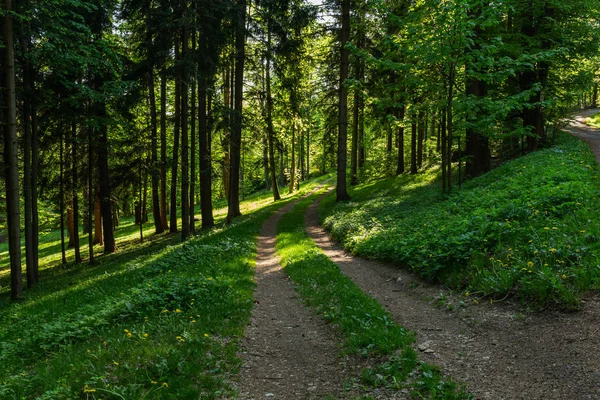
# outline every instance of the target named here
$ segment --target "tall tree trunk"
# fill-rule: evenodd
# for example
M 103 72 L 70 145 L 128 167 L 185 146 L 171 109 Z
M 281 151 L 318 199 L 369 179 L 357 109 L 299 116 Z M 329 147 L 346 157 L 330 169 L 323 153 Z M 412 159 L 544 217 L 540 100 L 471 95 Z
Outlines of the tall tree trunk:
M 199 101 L 198 119 L 199 125 L 199 154 L 200 158 L 199 162 L 200 166 L 200 193 L 202 224 L 202 228 L 209 228 L 215 225 L 212 211 L 212 170 L 210 150 L 210 143 L 208 133 L 208 129 L 207 118 L 208 114 L 207 105 L 207 85 L 206 78 L 200 76 Z
M 350 199 L 347 189 L 346 181 L 347 149 L 347 130 L 348 122 L 347 91 L 345 87 L 345 82 L 348 77 L 349 52 L 346 46 L 349 39 L 350 29 L 350 0 L 342 0 L 342 22 L 341 51 L 339 91 L 339 128 L 338 143 L 337 166 L 337 175 L 336 200 L 341 201 Z
M 38 206 L 38 189 L 39 163 L 39 142 L 38 137 L 39 133 L 38 129 L 37 108 L 37 96 L 33 84 L 34 79 L 32 79 L 33 100 L 32 101 L 32 161 L 31 172 L 32 210 L 32 241 L 34 278 L 36 283 L 39 281 L 39 229 Z
M 446 142 L 447 148 L 447 189 L 449 193 L 452 189 L 452 158 L 453 136 L 453 101 L 454 97 L 453 90 L 454 90 L 456 66 L 453 63 L 450 68 L 448 83 L 448 95 L 446 108 L 447 116 L 446 125 L 447 123 L 447 138 Z
M 267 135 L 268 141 L 269 163 L 271 178 L 271 186 L 272 188 L 274 201 L 277 201 L 281 199 L 278 186 L 276 169 L 275 164 L 275 157 L 274 148 L 275 136 L 272 117 L 273 103 L 273 99 L 271 89 L 271 76 L 270 72 L 271 66 L 271 21 L 269 17 L 268 25 L 267 40 L 266 69 L 266 101 Z
M 147 75 L 149 98 L 151 135 L 151 160 L 150 165 L 152 192 L 152 204 L 153 218 L 156 234 L 160 234 L 164 231 L 161 216 L 161 210 L 159 196 L 158 154 L 157 145 L 158 128 L 156 100 L 154 77 L 154 65 L 149 58 L 148 72 Z M 146 17 L 146 36 L 147 46 L 151 49 L 152 41 L 152 34 L 150 29 L 151 23 L 150 6 L 148 5 Z
M 61 247 L 62 263 L 65 264 L 67 263 L 65 245 L 64 228 L 65 228 L 64 223 L 65 210 L 64 199 L 64 138 L 63 125 L 62 120 L 59 124 L 60 145 L 59 156 L 60 165 L 59 166 L 59 203 L 60 225 Z
M 222 144 L 224 156 L 222 168 L 223 186 L 224 194 L 226 199 L 229 199 L 230 159 L 230 151 L 231 129 L 231 115 L 232 109 L 230 108 L 226 111 L 230 112 L 225 117 L 225 126 L 222 139 Z M 225 107 L 230 107 L 232 97 L 231 72 L 230 64 L 226 66 L 225 73 L 223 95 L 223 99 Z
M 405 114 L 405 107 L 403 104 L 397 111 L 397 118 L 400 122 L 400 126 L 398 128 L 398 157 L 397 164 L 396 175 L 402 175 L 405 171 L 405 166 L 404 143 L 404 127 L 403 122 Z
M 422 168 L 423 160 L 423 148 L 424 148 L 423 144 L 425 137 L 426 132 L 425 121 L 425 112 L 421 110 L 418 115 L 418 132 L 417 155 L 417 166 L 420 170 Z
M 180 105 L 181 93 L 180 66 L 176 66 L 175 91 L 175 116 L 174 133 L 173 156 L 171 168 L 170 208 L 170 232 L 174 233 L 178 231 L 177 220 L 177 181 L 179 158 L 180 124 L 181 118 Z M 179 40 L 175 39 L 175 59 L 176 65 L 180 62 L 179 49 Z
M 32 197 L 31 160 L 32 151 L 31 102 L 32 90 L 31 75 L 31 69 L 27 57 L 28 51 L 27 42 L 24 32 L 21 36 L 21 46 L 24 56 L 22 72 L 24 93 L 23 98 L 22 116 L 23 136 L 23 168 L 24 174 L 23 179 L 24 217 L 25 245 L 27 288 L 33 287 L 35 283 L 33 244 L 32 203 Z
M 353 116 L 352 142 L 351 151 L 351 178 L 350 185 L 354 186 L 358 184 L 358 156 L 359 134 L 359 125 L 360 99 L 360 94 L 358 89 L 355 89 L 354 93 Z M 356 67 L 359 71 L 360 69 L 358 61 Z
M 411 166 L 410 173 L 414 175 L 418 173 L 417 162 L 417 113 L 413 110 L 411 110 Z
M 188 120 L 189 116 L 188 113 L 189 86 L 188 88 L 188 69 L 186 64 L 188 51 L 188 27 L 184 24 L 182 36 L 182 65 L 181 78 L 181 130 L 182 152 L 182 163 L 181 167 L 182 171 L 181 194 L 182 214 L 182 240 L 186 240 L 190 236 L 189 203 L 189 153 Z M 183 15 L 187 15 L 186 10 Z
M 77 155 L 77 127 L 74 122 L 71 129 L 72 145 L 72 200 L 73 228 L 73 234 L 72 238 L 75 255 L 75 262 L 79 264 L 82 260 L 80 251 L 79 230 L 78 212 L 79 213 L 77 190 L 78 190 Z
M 167 120 L 166 111 L 167 95 L 166 90 L 167 82 L 166 71 L 166 67 L 163 66 L 160 75 L 160 101 L 161 105 L 160 132 L 161 151 L 160 178 L 160 215 L 163 232 L 168 229 L 167 214 L 167 159 L 166 118 Z
M 88 241 L 89 263 L 94 263 L 94 247 L 93 249 L 94 242 L 92 232 L 92 228 L 94 208 L 94 203 L 95 195 L 94 197 L 93 174 L 93 144 L 92 139 L 93 129 L 91 126 L 87 128 L 88 152 L 88 180 L 87 184 L 88 194 L 88 210 L 87 221 L 89 229 L 88 236 Z
M 295 185 L 296 178 L 295 174 L 296 170 L 295 162 L 296 130 L 296 125 L 294 122 L 292 125 L 291 149 L 291 159 L 290 174 L 289 193 L 293 193 Z
M 109 254 L 116 251 L 116 245 L 114 235 L 111 196 L 109 176 L 108 157 L 108 146 L 107 127 L 105 123 L 101 123 L 97 144 L 97 154 L 99 181 L 99 190 L 103 230 L 104 254 Z M 102 120 L 106 120 L 106 105 L 103 100 L 98 104 L 99 116 Z
M 11 274 L 11 300 L 18 300 L 22 295 L 22 280 L 20 234 L 19 182 L 18 177 L 18 153 L 16 129 L 17 128 L 15 63 L 13 35 L 13 22 L 10 13 L 12 9 L 12 0 L 4 0 L 4 8 L 6 12 L 2 19 L 2 29 L 4 36 L 4 48 L 1 50 L 4 76 L 3 86 L 5 90 L 4 98 L 5 102 L 4 139 L 5 137 L 4 150 L 6 199 L 9 251 Z
M 238 0 L 238 15 L 236 23 L 235 44 L 236 51 L 235 58 L 234 112 L 230 148 L 231 157 L 230 174 L 230 187 L 228 199 L 228 207 L 227 222 L 229 223 L 236 217 L 241 215 L 239 200 L 239 186 L 241 155 L 242 121 L 243 89 L 243 83 L 245 56 L 245 45 L 246 37 L 245 33 L 246 9 L 246 0 Z
M 365 144 L 364 113 L 364 101 L 361 97 L 359 104 L 359 121 L 358 144 L 358 169 L 361 170 L 364 168 L 366 154 L 365 149 Z
M 196 173 L 196 111 L 196 88 L 195 79 L 191 79 L 191 112 L 190 117 L 191 121 L 190 130 L 190 171 L 189 210 L 190 232 L 195 234 L 195 191 L 197 174 Z M 192 53 L 196 53 L 196 33 L 194 29 L 192 32 Z M 196 74 L 192 74 L 193 77 Z
M 98 244 L 103 245 L 102 219 L 101 205 L 99 193 L 99 187 L 98 187 L 95 198 L 94 213 L 94 235 L 93 244 Z

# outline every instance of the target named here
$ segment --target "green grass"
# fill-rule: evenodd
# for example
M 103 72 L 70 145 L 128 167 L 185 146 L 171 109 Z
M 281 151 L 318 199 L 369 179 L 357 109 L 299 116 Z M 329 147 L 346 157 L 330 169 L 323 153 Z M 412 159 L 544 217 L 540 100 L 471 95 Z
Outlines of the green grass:
M 366 369 L 363 373 L 363 382 L 371 386 L 395 389 L 409 388 L 414 398 L 448 399 L 465 399 L 471 397 L 459 388 L 452 380 L 444 378 L 436 367 L 420 362 L 416 353 L 411 346 L 416 339 L 413 333 L 397 325 L 377 301 L 365 294 L 347 277 L 341 273 L 338 266 L 325 256 L 304 231 L 304 214 L 306 209 L 318 194 L 314 194 L 298 203 L 292 211 L 282 217 L 279 223 L 276 247 L 285 271 L 296 284 L 296 288 L 309 306 L 318 314 L 341 332 L 344 340 L 343 349 L 345 353 L 374 358 L 379 361 L 375 367 Z
M 235 395 L 230 379 L 239 371 L 238 342 L 249 319 L 252 301 L 256 238 L 264 221 L 272 212 L 296 196 L 290 196 L 275 205 L 263 194 L 244 204 L 243 209 L 254 210 L 228 226 L 221 226 L 180 244 L 178 235 L 156 236 L 142 244 L 130 242 L 129 247 L 122 246 L 117 254 L 101 257 L 96 265 L 44 266 L 41 284 L 27 292 L 22 302 L 8 303 L 8 293 L 3 293 L 0 323 L 0 399 L 38 398 L 43 399 L 102 398 L 107 399 L 140 399 L 229 398 Z M 317 182 L 310 182 L 300 193 L 315 186 Z
M 587 291 L 600 288 L 600 209 L 596 206 L 599 192 L 598 166 L 587 145 L 564 133 L 556 145 L 510 162 L 481 177 L 470 181 L 448 198 L 442 196 L 437 171 L 431 170 L 416 176 L 403 176 L 357 187 L 351 190 L 352 201 L 336 205 L 331 195 L 322 203 L 320 211 L 327 229 L 353 253 L 368 257 L 390 261 L 415 271 L 427 279 L 441 282 L 453 288 L 464 290 L 466 295 L 495 300 L 514 295 L 531 305 L 540 306 L 556 303 L 569 308 L 578 308 L 581 295 Z
M 599 128 L 600 130 L 600 113 L 598 113 L 586 118 L 586 124 L 587 124 L 595 128 Z

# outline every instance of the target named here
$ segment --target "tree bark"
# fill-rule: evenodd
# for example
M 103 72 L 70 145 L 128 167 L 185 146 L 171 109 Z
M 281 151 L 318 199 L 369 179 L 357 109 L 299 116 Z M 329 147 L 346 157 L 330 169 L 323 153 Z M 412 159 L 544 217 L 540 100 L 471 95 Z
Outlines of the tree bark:
M 188 99 L 189 95 L 188 86 L 188 69 L 186 64 L 188 56 L 188 31 L 187 24 L 184 23 L 182 38 L 182 62 L 183 64 L 181 74 L 181 124 L 182 162 L 181 166 L 182 174 L 181 190 L 182 218 L 182 240 L 184 241 L 188 239 L 190 235 L 189 204 L 189 157 L 188 116 Z M 184 9 L 184 15 L 188 14 Z
M 199 103 L 198 116 L 199 128 L 200 184 L 200 198 L 201 204 L 202 228 L 210 228 L 215 225 L 212 211 L 212 170 L 210 150 L 210 143 L 208 135 L 207 113 L 207 85 L 205 77 L 201 77 L 199 92 Z
M 179 40 L 175 39 L 175 59 L 176 67 L 175 90 L 175 116 L 174 133 L 173 158 L 171 168 L 170 208 L 170 232 L 174 233 L 178 231 L 177 220 L 177 180 L 179 159 L 180 123 L 181 119 L 180 104 L 181 95 L 180 66 L 176 66 L 180 62 L 179 49 Z
M 349 51 L 345 48 L 349 39 L 350 29 L 350 0 L 342 0 L 342 25 L 341 48 L 339 100 L 339 128 L 338 143 L 337 168 L 336 201 L 342 201 L 350 199 L 347 190 L 346 180 L 347 150 L 347 128 L 348 122 L 347 91 L 345 87 L 345 82 L 348 77 Z
M 296 179 L 295 174 L 296 170 L 295 159 L 296 134 L 296 125 L 294 122 L 292 125 L 291 149 L 291 155 L 290 176 L 289 189 L 289 193 L 293 193 Z
M 2 20 L 2 29 L 4 36 L 4 47 L 2 51 L 3 72 L 4 72 L 5 104 L 4 139 L 5 137 L 4 149 L 6 198 L 9 252 L 11 273 L 11 300 L 18 300 L 22 295 L 22 281 L 20 235 L 19 185 L 18 176 L 18 153 L 16 129 L 17 128 L 15 64 L 13 34 L 13 22 L 9 13 L 12 9 L 12 0 L 4 0 L 4 7 L 7 12 Z
M 152 55 L 149 55 L 147 76 L 149 99 L 150 115 L 151 137 L 151 159 L 150 166 L 152 193 L 152 208 L 154 225 L 156 234 L 160 234 L 164 231 L 161 216 L 161 210 L 159 196 L 159 177 L 157 168 L 158 166 L 158 155 L 157 144 L 158 128 L 156 100 L 154 77 L 154 65 L 151 59 Z M 148 6 L 146 18 L 147 28 L 146 39 L 149 53 L 152 45 L 152 35 L 150 29 L 151 24 L 150 11 L 150 7 Z
M 36 281 L 34 269 L 33 239 L 32 208 L 32 194 L 31 161 L 32 151 L 31 102 L 32 87 L 30 66 L 27 57 L 28 49 L 24 31 L 21 36 L 21 49 L 24 54 L 23 66 L 22 71 L 24 91 L 22 105 L 23 147 L 23 187 L 24 209 L 25 252 L 26 264 L 27 287 L 30 288 L 34 286 Z
M 233 123 L 231 135 L 230 152 L 231 161 L 230 168 L 230 172 L 227 222 L 230 223 L 235 218 L 241 215 L 239 200 L 239 189 L 241 150 L 242 126 L 243 83 L 245 56 L 245 45 L 246 37 L 245 32 L 246 10 L 246 0 L 239 0 L 238 4 L 235 39 L 235 71 L 234 104 Z
M 87 221 L 89 229 L 88 234 L 88 244 L 89 262 L 90 264 L 94 262 L 94 239 L 92 235 L 92 228 L 94 208 L 94 203 L 95 195 L 94 197 L 93 174 L 93 144 L 92 140 L 93 134 L 93 129 L 91 126 L 87 128 L 88 152 L 88 199 L 88 210 Z
M 271 76 L 270 72 L 271 66 L 271 22 L 269 18 L 268 22 L 267 43 L 266 66 L 266 105 L 267 131 L 270 174 L 271 176 L 271 186 L 272 188 L 274 201 L 278 201 L 281 199 L 278 186 L 276 169 L 274 148 L 275 136 L 272 117 L 273 103 L 271 88 Z
M 191 79 L 191 93 L 190 136 L 190 168 L 189 201 L 189 215 L 190 233 L 195 234 L 195 200 L 196 176 L 197 178 L 196 169 L 196 101 L 196 87 L 195 80 Z M 196 53 L 196 33 L 194 29 L 192 32 L 192 53 Z
M 79 212 L 77 190 L 78 190 L 77 155 L 77 127 L 74 122 L 72 125 L 72 164 L 72 212 L 73 232 L 72 240 L 75 253 L 75 262 L 78 263 L 82 262 L 80 250 L 78 214 Z
M 116 245 L 114 236 L 111 198 L 108 161 L 108 146 L 107 127 L 105 123 L 102 123 L 99 132 L 97 149 L 98 153 L 97 158 L 98 163 L 99 183 L 100 190 L 99 191 L 103 230 L 104 254 L 109 254 L 116 251 Z M 103 99 L 98 105 L 99 116 L 103 121 L 106 117 L 106 105 Z
M 62 120 L 59 124 L 60 145 L 59 156 L 59 203 L 60 225 L 61 247 L 62 264 L 65 264 L 67 263 L 65 246 L 64 229 L 65 228 L 64 223 L 65 208 L 64 201 L 64 138 L 63 125 Z
M 403 122 L 405 114 L 405 107 L 404 105 L 397 110 L 397 118 L 400 122 L 400 126 L 398 128 L 398 157 L 397 164 L 396 175 L 402 175 L 405 171 L 405 167 L 404 144 L 404 129 Z
M 168 229 L 167 214 L 167 156 L 166 123 L 166 109 L 167 97 L 166 88 L 167 82 L 166 71 L 166 67 L 163 66 L 160 74 L 160 102 L 161 106 L 160 131 L 161 152 L 160 177 L 160 213 L 163 232 Z

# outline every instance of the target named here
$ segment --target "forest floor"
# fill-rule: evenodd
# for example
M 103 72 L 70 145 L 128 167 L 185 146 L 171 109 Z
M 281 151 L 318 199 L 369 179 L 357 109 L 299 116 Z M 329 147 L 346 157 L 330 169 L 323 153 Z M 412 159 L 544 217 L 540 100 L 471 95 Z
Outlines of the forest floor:
M 537 312 L 528 311 L 514 301 L 464 304 L 464 298 L 438 285 L 428 284 L 411 273 L 389 264 L 365 259 L 348 254 L 320 227 L 317 207 L 323 196 L 309 207 L 305 215 L 306 232 L 322 250 L 359 287 L 382 304 L 398 324 L 415 332 L 417 340 L 414 346 L 423 361 L 439 366 L 443 374 L 464 383 L 475 399 L 600 399 L 600 298 L 596 293 L 585 296 L 579 311 L 568 313 L 553 309 Z M 341 356 L 334 330 L 302 305 L 288 279 L 282 272 L 274 251 L 277 220 L 292 208 L 290 204 L 265 223 L 260 237 L 257 264 L 257 287 L 252 322 L 243 345 L 245 363 L 241 375 L 242 399 L 271 398 L 291 399 L 302 398 L 322 398 L 326 393 L 332 398 L 348 398 L 351 392 L 341 392 L 342 384 L 356 374 L 357 364 Z M 576 115 L 565 130 L 589 143 L 600 163 L 600 131 L 585 125 L 585 118 L 598 110 L 589 110 Z M 374 390 L 370 395 L 374 398 L 404 398 L 408 394 Z M 459 303 L 464 305 L 455 310 L 445 306 Z

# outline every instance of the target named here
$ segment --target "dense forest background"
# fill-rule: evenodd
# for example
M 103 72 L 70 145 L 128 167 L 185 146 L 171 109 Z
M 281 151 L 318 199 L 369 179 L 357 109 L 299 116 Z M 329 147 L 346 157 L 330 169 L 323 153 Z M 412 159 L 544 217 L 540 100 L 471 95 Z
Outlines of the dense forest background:
M 114 232 L 122 215 L 134 215 L 138 223 L 152 222 L 156 233 L 181 232 L 183 241 L 199 229 L 214 226 L 213 202 L 227 202 L 229 223 L 240 215 L 240 198 L 259 190 L 270 190 L 277 201 L 282 190 L 293 192 L 301 181 L 337 168 L 337 199 L 348 199 L 346 186 L 399 174 L 416 174 L 431 166 L 441 166 L 444 192 L 510 159 L 551 144 L 564 117 L 576 109 L 597 106 L 600 77 L 600 4 L 595 0 L 510 0 L 506 1 L 450 0 L 326 1 L 316 4 L 298 0 L 25 0 L 14 3 L 4 0 L 1 12 L 1 117 L 4 131 L 2 210 L 10 250 L 12 299 L 22 295 L 21 261 L 25 261 L 27 287 L 38 281 L 39 232 L 61 227 L 63 262 L 67 246 L 73 248 L 76 262 L 94 259 L 94 244 L 102 244 L 104 254 L 116 251 Z M 89 234 L 88 255 L 80 254 L 80 230 Z

